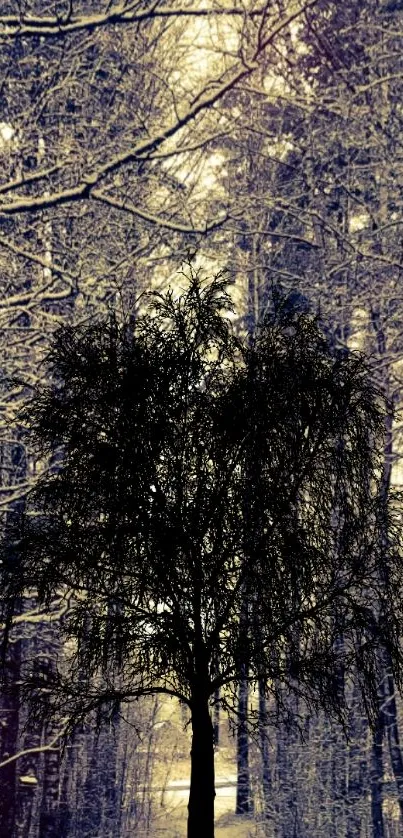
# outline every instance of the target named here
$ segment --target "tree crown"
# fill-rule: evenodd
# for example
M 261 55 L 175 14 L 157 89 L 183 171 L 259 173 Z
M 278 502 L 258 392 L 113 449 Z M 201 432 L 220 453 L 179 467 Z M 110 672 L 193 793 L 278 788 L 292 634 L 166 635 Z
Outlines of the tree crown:
M 180 295 L 151 293 L 144 314 L 121 321 L 114 315 L 88 327 L 66 326 L 57 333 L 49 358 L 50 381 L 34 397 L 24 417 L 40 454 L 61 453 L 61 467 L 45 470 L 31 494 L 26 512 L 15 527 L 13 552 L 2 548 L 3 615 L 11 627 L 16 604 L 27 590 L 35 590 L 40 601 L 50 607 L 56 595 L 70 601 L 62 622 L 67 642 L 58 673 L 33 672 L 31 661 L 24 676 L 27 688 L 58 697 L 75 713 L 116 697 L 128 699 L 156 691 L 169 692 L 190 703 L 197 688 L 211 695 L 218 686 L 235 684 L 246 659 L 251 680 L 264 680 L 271 691 L 284 683 L 330 706 L 340 706 L 343 698 L 341 671 L 354 665 L 364 680 L 368 696 L 375 695 L 378 646 L 386 643 L 399 677 L 401 657 L 398 640 L 401 627 L 400 558 L 391 541 L 397 536 L 392 513 L 381 498 L 384 399 L 371 383 L 365 361 L 358 353 L 342 354 L 332 350 L 314 318 L 286 306 L 273 308 L 249 339 L 236 336 L 222 310 L 231 306 L 222 277 L 206 284 L 192 270 Z M 102 672 L 102 689 L 93 676 Z

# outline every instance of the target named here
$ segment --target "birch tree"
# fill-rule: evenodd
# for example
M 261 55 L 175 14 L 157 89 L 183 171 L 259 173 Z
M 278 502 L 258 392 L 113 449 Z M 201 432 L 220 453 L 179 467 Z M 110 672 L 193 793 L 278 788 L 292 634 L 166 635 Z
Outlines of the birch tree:
M 25 690 L 51 713 L 61 705 L 74 721 L 102 704 L 112 715 L 118 703 L 161 692 L 178 698 L 190 708 L 193 733 L 188 835 L 213 835 L 214 773 L 213 729 L 209 708 L 217 687 L 235 688 L 246 673 L 242 667 L 247 649 L 250 682 L 263 681 L 279 707 L 284 687 L 337 711 L 344 703 L 340 666 L 357 675 L 368 709 L 374 706 L 379 675 L 377 648 L 384 643 L 390 649 L 396 677 L 400 678 L 401 655 L 399 642 L 401 575 L 397 541 L 393 550 L 379 550 L 378 526 L 385 526 L 386 507 L 377 500 L 383 416 L 382 400 L 368 380 L 362 358 L 333 353 L 313 321 L 281 310 L 262 323 L 251 346 L 235 338 L 220 310 L 230 305 L 221 280 L 204 287 L 195 274 L 176 303 L 172 294 L 150 297 L 155 310 L 132 323 L 102 322 L 85 330 L 63 329 L 53 349 L 52 382 L 30 406 L 31 423 L 42 451 L 62 446 L 63 467 L 40 482 L 32 497 L 31 513 L 15 531 L 18 559 L 9 562 L 3 553 L 2 580 L 4 615 L 12 632 L 14 606 L 25 589 L 35 586 L 39 601 L 50 604 L 57 591 L 73 599 L 63 624 L 66 639 L 65 656 L 58 669 L 26 660 L 21 676 Z M 254 619 L 245 633 L 238 613 L 246 593 L 254 605 Z M 389 545 L 398 535 L 391 506 L 388 510 Z M 387 583 L 379 586 L 379 574 L 384 566 Z M 334 644 L 341 630 L 346 643 Z

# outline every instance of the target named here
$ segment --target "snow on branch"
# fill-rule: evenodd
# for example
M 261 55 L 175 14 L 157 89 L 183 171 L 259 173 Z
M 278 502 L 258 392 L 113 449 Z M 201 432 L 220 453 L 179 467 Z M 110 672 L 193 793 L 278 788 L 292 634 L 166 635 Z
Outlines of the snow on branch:
M 193 18 L 233 16 L 255 18 L 265 15 L 266 6 L 251 10 L 247 12 L 243 9 L 235 6 L 222 8 L 213 6 L 202 7 L 160 6 L 155 1 L 142 11 L 138 11 L 138 3 L 121 4 L 105 12 L 91 15 L 79 15 L 69 14 L 63 17 L 53 16 L 7 15 L 0 16 L 0 37 L 12 38 L 18 36 L 28 36 L 57 37 L 81 31 L 90 31 L 104 27 L 119 24 L 141 23 L 154 19 L 189 17 Z
M 38 753 L 42 753 L 53 750 L 59 750 L 57 744 L 67 730 L 67 724 L 61 729 L 49 743 L 42 745 L 22 750 L 15 754 L 0 762 L 0 769 L 21 758 L 30 754 Z

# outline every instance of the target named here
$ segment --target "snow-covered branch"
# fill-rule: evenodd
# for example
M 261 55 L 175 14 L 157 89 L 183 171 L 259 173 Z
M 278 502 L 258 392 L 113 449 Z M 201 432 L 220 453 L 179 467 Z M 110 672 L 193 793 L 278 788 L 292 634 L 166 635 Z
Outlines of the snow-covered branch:
M 97 14 L 79 15 L 72 14 L 64 17 L 49 16 L 13 15 L 0 15 L 0 33 L 1 37 L 11 38 L 17 36 L 25 36 L 58 37 L 81 31 L 89 31 L 113 25 L 122 24 L 142 23 L 154 19 L 197 18 L 232 17 L 245 17 L 245 13 L 250 18 L 261 17 L 265 11 L 265 7 L 258 7 L 247 12 L 243 9 L 236 6 L 224 7 L 218 7 L 213 5 L 205 7 L 167 6 L 160 5 L 156 2 L 151 3 L 147 8 L 140 11 L 137 3 L 124 3 Z

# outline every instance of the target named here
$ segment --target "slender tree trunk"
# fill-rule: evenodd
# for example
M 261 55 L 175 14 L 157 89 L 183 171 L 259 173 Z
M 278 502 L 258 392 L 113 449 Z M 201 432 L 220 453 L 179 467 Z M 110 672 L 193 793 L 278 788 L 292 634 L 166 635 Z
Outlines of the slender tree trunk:
M 22 703 L 20 710 L 20 726 L 24 733 L 20 738 L 20 749 L 29 752 L 19 759 L 17 770 L 19 778 L 17 786 L 17 798 L 16 815 L 13 838 L 30 838 L 31 830 L 36 829 L 36 824 L 39 819 L 39 813 L 41 796 L 40 792 L 42 777 L 42 771 L 43 759 L 36 750 L 44 743 L 44 729 L 43 722 L 31 720 L 29 722 L 25 714 L 27 709 Z M 21 659 L 23 667 L 27 660 L 33 660 L 44 652 L 44 646 L 39 632 L 37 637 L 24 639 L 21 643 Z M 29 610 L 36 606 L 36 599 L 32 597 L 25 597 L 22 610 Z
M 54 747 L 44 753 L 43 786 L 39 824 L 39 838 L 60 838 L 60 743 L 56 742 Z M 58 726 L 50 721 L 45 726 L 44 741 L 51 741 L 58 732 Z M 59 644 L 51 625 L 48 635 L 49 650 L 53 653 Z M 50 673 L 54 668 L 54 660 L 50 654 L 49 659 L 43 658 Z M 45 644 L 45 635 L 42 640 Z
M 275 835 L 279 838 L 294 838 L 295 834 L 295 827 L 297 820 L 297 805 L 293 773 L 294 769 L 294 757 L 290 733 L 286 728 L 284 724 L 279 724 L 276 733 L 276 766 L 277 782 Z
M 199 691 L 193 698 L 191 708 L 192 739 L 191 756 L 191 770 L 190 791 L 188 807 L 188 821 L 187 838 L 214 838 L 214 808 L 215 790 L 214 767 L 214 747 L 213 726 L 209 710 L 207 692 Z
M 83 787 L 83 807 L 81 815 L 80 830 L 80 835 L 84 838 L 91 838 L 91 836 L 100 834 L 102 823 L 102 788 L 100 789 L 98 766 L 100 761 L 99 744 L 99 731 L 94 734 L 93 742 L 88 744 L 90 751 L 90 757 L 88 763 L 87 775 Z
M 119 826 L 119 817 L 121 806 L 121 801 L 118 797 L 117 778 L 118 742 L 120 719 L 116 709 L 114 717 L 109 725 L 104 728 L 101 738 L 102 746 L 102 763 L 100 767 L 102 773 L 104 789 L 103 788 L 104 800 L 103 833 L 105 838 L 112 836 L 119 838 L 120 831 Z
M 373 838 L 383 838 L 384 828 L 382 809 L 383 754 L 383 734 L 387 732 L 393 775 L 396 781 L 400 808 L 400 816 L 402 821 L 403 785 L 403 763 L 398 733 L 393 681 L 391 671 L 391 663 L 388 651 L 384 649 L 382 655 L 382 661 L 384 672 L 384 676 L 378 690 L 378 721 L 373 740 L 373 772 L 372 793 Z M 381 497 L 386 505 L 390 489 L 393 457 L 393 414 L 390 409 L 385 416 L 385 434 L 383 472 L 381 486 Z M 371 320 L 376 338 L 376 344 L 379 357 L 383 360 L 388 353 L 387 336 L 384 326 L 385 319 L 382 315 L 380 307 L 378 304 L 371 306 Z M 383 373 L 383 389 L 386 395 L 391 398 L 390 366 L 386 364 Z M 382 540 L 385 551 L 389 549 L 387 528 L 385 527 Z
M 382 655 L 385 674 L 381 691 L 381 710 L 384 726 L 386 730 L 392 769 L 397 789 L 401 826 L 403 826 L 403 762 L 397 718 L 397 712 L 394 681 L 392 673 L 392 665 L 389 653 L 385 648 Z M 385 430 L 384 461 L 382 483 L 382 491 L 386 502 L 390 490 L 393 456 L 393 417 L 390 411 L 385 418 Z M 386 339 L 379 323 L 373 314 L 373 324 L 376 329 L 378 350 L 381 357 L 386 351 Z M 385 378 L 385 388 L 388 395 L 390 390 L 389 381 L 389 373 L 387 370 Z M 385 531 L 384 538 L 385 551 L 388 549 L 388 533 Z
M 218 748 L 220 741 L 220 691 L 218 687 L 214 694 L 213 722 L 214 740 L 214 745 Z
M 10 670 L 10 676 L 13 680 L 12 689 L 9 694 L 0 695 L 0 762 L 5 761 L 14 755 L 18 750 L 19 718 L 19 706 L 18 687 L 13 685 L 18 679 L 18 675 L 20 663 L 20 643 L 18 642 L 10 647 L 7 663 Z M 4 835 L 12 835 L 14 826 L 16 803 L 16 781 L 17 761 L 12 761 L 0 769 L 0 828 L 4 831 Z
M 60 749 L 57 745 L 51 750 L 45 752 L 44 757 L 43 792 L 40 815 L 39 828 L 39 838 L 60 838 L 60 818 L 59 801 L 60 791 L 59 787 L 60 783 Z M 52 738 L 56 732 L 52 725 L 47 725 L 45 731 L 45 741 Z
M 239 683 L 238 704 L 237 756 L 237 784 L 236 807 L 236 814 L 242 815 L 247 814 L 253 811 L 250 786 L 249 755 L 248 720 L 248 682 L 244 671 Z
M 397 716 L 397 708 L 396 704 L 394 680 L 390 670 L 385 677 L 386 699 L 385 703 L 384 714 L 390 757 L 393 774 L 396 784 L 400 814 L 401 827 L 403 830 L 403 759 L 400 740 Z
M 9 646 L 6 656 L 5 666 L 8 676 L 8 688 L 0 697 L 0 764 L 17 753 L 19 749 L 20 703 L 19 686 L 21 662 L 21 641 L 17 640 Z M 13 836 L 17 811 L 17 772 L 19 768 L 17 761 L 12 761 L 0 769 L 0 834 Z M 18 449 L 18 444 L 14 450 L 6 445 L 0 444 L 0 485 L 8 485 L 20 476 L 25 478 L 25 459 L 15 463 L 15 453 Z M 6 516 L 6 524 L 4 534 L 7 539 L 8 526 L 13 524 L 13 517 L 23 510 L 23 501 L 17 501 L 12 506 L 11 510 Z M 9 562 L 15 560 L 15 549 L 12 536 L 8 545 L 8 556 Z
M 30 838 L 31 829 L 36 820 L 38 808 L 38 804 L 40 764 L 37 752 L 25 755 L 19 761 L 19 767 L 20 776 L 17 791 L 17 800 L 16 815 L 13 838 Z M 23 749 L 39 748 L 42 743 L 41 729 L 31 726 L 24 738 L 22 744 Z
M 267 713 L 265 689 L 265 684 L 261 681 L 259 683 L 259 734 L 262 769 L 263 808 L 264 813 L 264 817 L 268 820 L 272 819 L 273 815 L 272 784 L 272 780 L 269 756 L 269 746 L 267 734 Z
M 220 738 L 220 688 L 217 686 L 214 692 L 213 717 L 214 744 L 217 748 L 219 746 Z M 215 675 L 219 670 L 218 655 L 214 655 L 214 669 Z
M 383 741 L 384 729 L 382 716 L 379 714 L 375 730 L 373 734 L 372 749 L 371 784 L 371 803 L 372 825 L 372 834 L 373 838 L 385 838 L 385 834 L 382 803 L 383 763 Z
M 80 726 L 79 732 L 73 735 L 67 748 L 63 764 L 63 773 L 61 779 L 59 812 L 60 812 L 59 824 L 60 830 L 60 838 L 68 838 L 69 835 L 75 835 L 77 817 L 79 812 L 76 776 L 77 769 L 79 769 L 82 758 L 82 754 L 78 752 L 78 741 L 80 734 L 82 737 L 82 726 Z
M 354 684 L 351 706 L 349 725 L 348 766 L 347 777 L 348 775 L 346 809 L 346 838 L 361 838 L 362 830 L 362 823 L 364 819 L 366 793 L 368 786 L 368 759 L 366 746 L 368 730 L 368 721 L 360 710 L 359 701 L 358 686 Z

